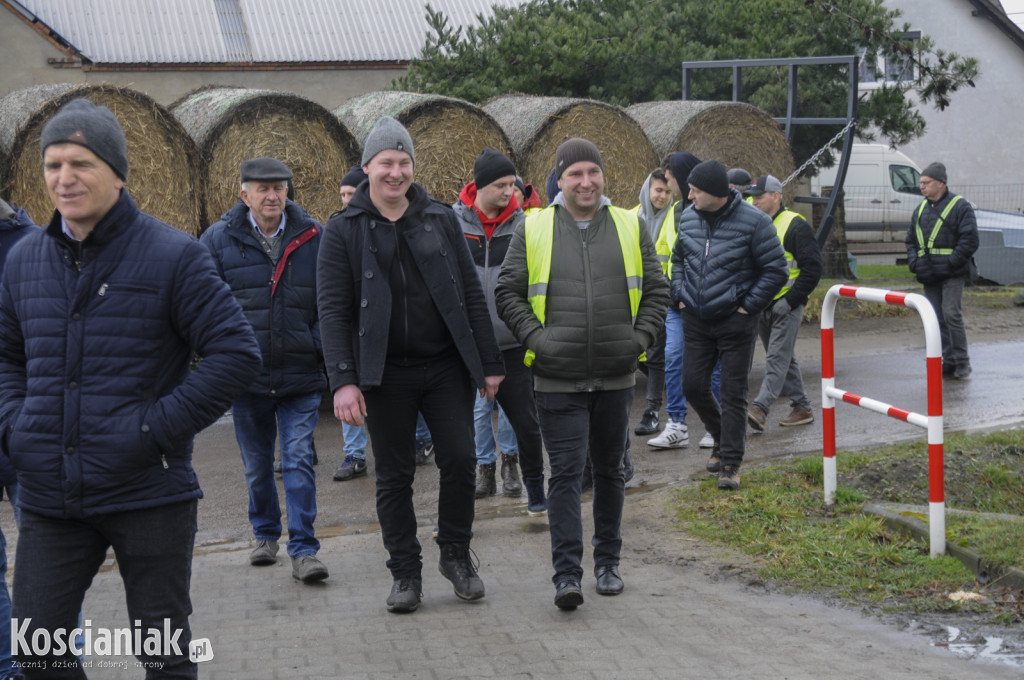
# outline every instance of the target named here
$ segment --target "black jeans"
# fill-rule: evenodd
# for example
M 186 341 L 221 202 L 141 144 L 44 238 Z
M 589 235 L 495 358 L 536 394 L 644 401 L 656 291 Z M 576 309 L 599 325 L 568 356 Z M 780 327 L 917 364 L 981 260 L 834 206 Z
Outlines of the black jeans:
M 515 434 L 519 449 L 519 462 L 525 482 L 543 482 L 543 449 L 531 371 L 524 363 L 525 348 L 519 348 L 503 351 L 506 375 L 500 385 L 496 399 L 503 410 Z
M 148 664 L 146 678 L 197 678 L 196 665 L 189 660 L 190 628 L 188 618 L 192 611 L 189 593 L 194 539 L 197 526 L 197 500 L 193 500 L 155 507 L 107 514 L 80 520 L 50 518 L 22 509 L 20 519 L 13 588 L 13 619 L 20 622 L 31 619 L 24 638 L 31 644 L 34 630 L 76 629 L 85 593 L 104 560 L 109 546 L 113 548 L 125 589 L 129 621 L 140 621 L 143 641 L 149 629 L 163 630 L 182 631 L 175 641 L 181 654 L 137 656 Z M 86 678 L 76 655 L 70 651 L 61 656 L 37 656 L 22 653 L 15 655 L 19 663 L 45 661 L 46 668 L 33 668 L 35 662 L 21 668 L 26 678 Z
M 593 544 L 595 566 L 619 564 L 621 545 L 621 524 L 625 492 L 622 464 L 625 438 L 633 396 L 633 388 L 623 390 L 571 393 L 537 392 L 536 397 L 543 438 L 551 466 L 551 476 L 548 487 L 549 520 L 555 584 L 566 577 L 582 578 L 583 571 L 581 565 L 583 553 L 581 503 L 582 474 L 589 453 L 594 475 L 593 507 L 594 527 Z
M 416 470 L 415 458 L 417 413 L 422 413 L 435 445 L 435 461 L 440 470 L 438 509 L 438 544 L 469 544 L 474 516 L 476 467 L 473 414 L 475 394 L 468 371 L 457 354 L 428 363 L 410 367 L 386 364 L 381 385 L 365 391 L 368 430 L 375 463 L 377 512 L 385 547 L 389 553 L 388 567 L 394 578 L 420 577 L 422 565 L 421 546 L 416 536 L 417 524 L 413 503 L 413 482 Z
M 747 400 L 749 368 L 759 316 L 734 313 L 721 319 L 702 320 L 687 309 L 682 310 L 685 351 L 683 357 L 683 390 L 688 406 L 697 412 L 706 429 L 720 446 L 720 457 L 723 465 L 740 465 L 744 457 L 747 421 Z M 711 391 L 711 377 L 718 360 L 722 366 L 720 391 L 721 406 Z
M 663 323 L 654 342 L 646 351 L 647 386 L 646 395 L 647 409 L 658 412 L 662 406 L 666 387 L 666 327 Z

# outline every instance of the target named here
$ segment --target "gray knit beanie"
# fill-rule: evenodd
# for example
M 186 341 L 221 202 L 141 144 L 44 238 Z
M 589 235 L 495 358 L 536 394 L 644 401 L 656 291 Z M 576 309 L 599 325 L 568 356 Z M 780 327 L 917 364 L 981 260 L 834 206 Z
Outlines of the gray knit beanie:
M 97 105 L 86 99 L 75 99 L 68 103 L 49 120 L 42 131 L 40 142 L 42 154 L 51 145 L 57 143 L 73 143 L 87 148 L 109 165 L 122 180 L 126 180 L 129 167 L 124 133 L 114 114 L 106 107 Z
M 921 171 L 920 175 L 923 176 L 929 177 L 944 184 L 948 184 L 947 179 L 946 166 L 940 162 L 933 162 Z
M 385 116 L 380 118 L 368 135 L 365 142 L 361 161 L 362 165 L 367 165 L 379 152 L 390 149 L 407 152 L 415 165 L 415 154 L 412 139 L 405 127 L 393 117 Z

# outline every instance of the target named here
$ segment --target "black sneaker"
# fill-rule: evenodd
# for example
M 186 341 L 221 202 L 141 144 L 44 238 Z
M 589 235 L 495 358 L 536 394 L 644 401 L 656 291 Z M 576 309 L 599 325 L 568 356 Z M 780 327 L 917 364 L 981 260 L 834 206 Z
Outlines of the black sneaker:
M 659 416 L 657 411 L 653 409 L 649 409 L 644 412 L 640 423 L 636 426 L 634 431 L 636 435 L 649 435 L 657 432 L 659 428 Z
M 420 466 L 427 464 L 434 452 L 434 445 L 431 439 L 423 442 L 417 442 L 417 448 L 415 456 L 415 465 Z
M 569 611 L 574 610 L 579 606 L 583 604 L 584 600 L 579 581 L 570 577 L 559 582 L 556 586 L 556 594 L 554 599 L 554 603 L 559 609 Z
M 477 574 L 476 570 L 478 563 L 474 565 L 475 557 L 471 552 L 468 544 L 443 544 L 441 548 L 441 555 L 439 563 L 439 572 L 453 583 L 455 594 L 462 600 L 476 600 L 484 597 L 485 591 L 484 585 Z
M 721 471 L 722 467 L 720 455 L 720 446 L 718 442 L 715 442 L 713 448 L 706 466 L 706 471 L 713 473 L 718 473 Z
M 333 481 L 346 481 L 356 477 L 365 476 L 367 473 L 367 467 L 365 459 L 356 458 L 350 454 L 346 456 L 342 464 L 336 471 L 333 476 Z
M 394 613 L 412 613 L 419 607 L 422 597 L 422 582 L 420 578 L 409 578 L 395 579 L 391 592 L 386 601 L 388 611 Z

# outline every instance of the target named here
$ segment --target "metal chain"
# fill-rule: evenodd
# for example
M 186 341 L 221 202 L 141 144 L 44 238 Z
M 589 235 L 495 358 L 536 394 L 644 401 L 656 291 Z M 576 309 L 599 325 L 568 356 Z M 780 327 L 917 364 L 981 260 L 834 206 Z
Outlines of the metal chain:
M 844 128 L 823 146 L 811 157 L 790 175 L 785 180 L 781 182 L 782 186 L 786 186 L 789 182 L 802 173 L 807 167 L 813 163 L 827 150 L 853 127 L 855 123 L 855 119 L 851 119 Z

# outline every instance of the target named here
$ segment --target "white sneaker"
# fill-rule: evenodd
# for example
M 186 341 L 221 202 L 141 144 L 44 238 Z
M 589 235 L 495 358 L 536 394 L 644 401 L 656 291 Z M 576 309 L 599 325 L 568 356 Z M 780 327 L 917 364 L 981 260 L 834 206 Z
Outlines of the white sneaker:
M 699 443 L 699 448 L 714 448 L 714 439 L 710 434 L 706 432 L 703 436 Z
M 647 445 L 653 448 L 665 449 L 682 448 L 688 446 L 688 427 L 683 423 L 678 423 L 673 421 L 669 421 L 664 430 L 656 437 L 649 440 Z

